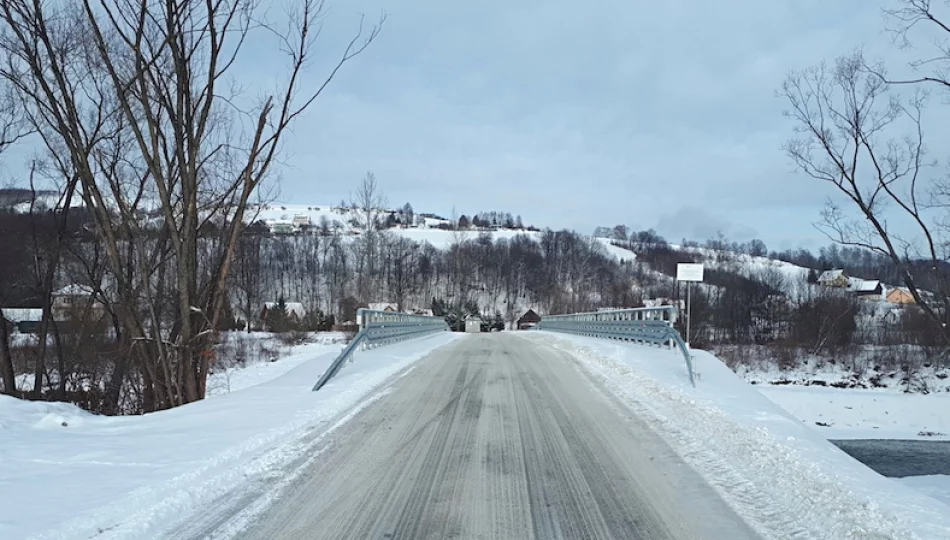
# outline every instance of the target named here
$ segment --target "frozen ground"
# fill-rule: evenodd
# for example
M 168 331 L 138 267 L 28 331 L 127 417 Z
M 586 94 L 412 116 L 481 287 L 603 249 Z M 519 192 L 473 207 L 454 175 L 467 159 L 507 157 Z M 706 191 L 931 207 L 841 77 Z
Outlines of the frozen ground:
M 950 393 L 929 394 L 925 395 L 878 390 L 843 389 L 821 387 L 781 386 L 757 385 L 757 389 L 765 396 L 822 436 L 829 439 L 907 439 L 950 440 Z
M 736 511 L 763 527 L 771 538 L 950 539 L 950 507 L 930 495 L 880 475 L 860 464 L 730 371 L 722 362 L 704 351 L 693 351 L 698 380 L 696 389 L 690 388 L 682 357 L 670 351 L 596 339 L 537 332 L 528 338 L 552 343 L 572 353 L 664 438 L 668 443 L 719 490 Z
M 895 479 L 894 481 L 922 492 L 950 506 L 950 475 L 928 475 L 926 476 L 914 476 Z
M 136 539 L 150 536 L 168 527 L 189 510 L 212 501 L 238 484 L 266 480 L 268 475 L 307 453 L 306 437 L 327 433 L 388 378 L 409 368 L 414 361 L 459 336 L 445 333 L 358 354 L 329 385 L 316 394 L 311 387 L 340 349 L 340 345 L 311 344 L 297 347 L 293 355 L 278 362 L 294 367 L 277 376 L 281 368 L 263 368 L 253 375 L 255 385 L 180 408 L 137 417 L 97 417 L 66 404 L 25 402 L 0 395 L 0 526 L 0 539 Z

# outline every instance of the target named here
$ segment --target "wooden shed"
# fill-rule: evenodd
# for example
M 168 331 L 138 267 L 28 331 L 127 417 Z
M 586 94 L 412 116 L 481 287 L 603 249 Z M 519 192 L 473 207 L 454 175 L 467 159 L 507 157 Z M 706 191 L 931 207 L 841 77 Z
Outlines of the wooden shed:
M 517 321 L 517 329 L 522 330 L 530 329 L 535 326 L 541 321 L 541 317 L 532 309 L 528 309 Z

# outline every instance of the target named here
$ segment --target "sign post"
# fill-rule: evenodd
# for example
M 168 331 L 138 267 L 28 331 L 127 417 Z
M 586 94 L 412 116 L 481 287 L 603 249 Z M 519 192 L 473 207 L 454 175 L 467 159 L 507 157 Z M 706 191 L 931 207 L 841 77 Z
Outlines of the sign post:
M 686 345 L 690 346 L 691 328 L 691 290 L 692 282 L 703 282 L 704 268 L 702 264 L 684 263 L 677 263 L 677 273 L 676 277 L 677 281 L 683 281 L 687 282 L 687 304 L 686 327 Z

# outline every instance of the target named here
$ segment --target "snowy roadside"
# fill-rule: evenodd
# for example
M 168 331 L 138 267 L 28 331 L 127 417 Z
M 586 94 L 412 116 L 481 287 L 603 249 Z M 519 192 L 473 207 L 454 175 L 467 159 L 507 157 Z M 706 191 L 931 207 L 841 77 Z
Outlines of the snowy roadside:
M 583 367 L 637 414 L 649 420 L 660 435 L 722 494 L 726 500 L 767 538 L 836 539 L 844 538 L 907 539 L 944 539 L 950 537 L 950 507 L 929 496 L 871 471 L 784 411 L 730 371 L 722 362 L 704 351 L 694 351 L 694 363 L 698 376 L 697 389 L 690 388 L 682 357 L 670 351 L 591 338 L 538 332 L 525 334 L 525 338 L 542 340 L 576 356 Z
M 226 366 L 222 369 L 215 369 L 208 379 L 208 398 L 244 389 L 273 379 L 284 374 L 305 362 L 312 360 L 317 351 L 312 348 L 308 348 L 303 354 L 299 354 L 300 347 L 310 347 L 317 345 L 327 346 L 334 351 L 341 349 L 346 343 L 346 335 L 341 332 L 329 332 L 311 333 L 306 343 L 300 345 L 288 346 L 281 343 L 279 338 L 273 334 L 264 332 L 231 332 L 225 335 L 224 345 L 233 351 L 243 349 L 246 355 L 258 360 L 240 364 L 233 359 L 227 359 Z M 272 360 L 260 357 L 268 353 L 274 355 Z
M 357 354 L 320 393 L 310 390 L 342 345 L 313 344 L 296 347 L 293 355 L 242 376 L 251 386 L 183 407 L 136 417 L 98 417 L 67 404 L 27 402 L 0 396 L 0 501 L 0 538 L 76 540 L 81 539 L 134 539 L 154 537 L 236 487 L 274 474 L 309 450 L 302 438 L 330 428 L 388 380 L 431 351 L 458 338 L 458 334 L 444 333 Z

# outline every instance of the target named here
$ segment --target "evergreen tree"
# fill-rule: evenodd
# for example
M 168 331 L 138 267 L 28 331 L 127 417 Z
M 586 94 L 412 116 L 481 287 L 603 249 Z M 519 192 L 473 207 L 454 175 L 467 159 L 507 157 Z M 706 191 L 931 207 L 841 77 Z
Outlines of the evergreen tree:
M 286 308 L 286 301 L 282 295 L 275 306 L 267 310 L 265 320 L 265 324 L 268 331 L 275 333 L 283 333 L 294 329 L 292 320 Z

